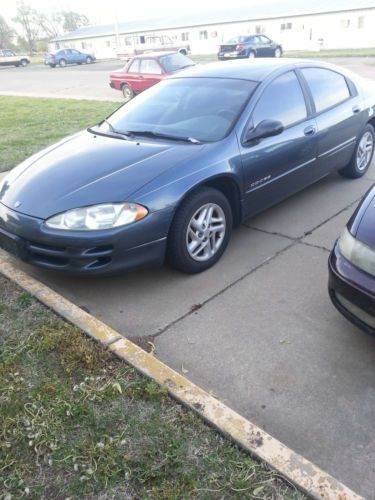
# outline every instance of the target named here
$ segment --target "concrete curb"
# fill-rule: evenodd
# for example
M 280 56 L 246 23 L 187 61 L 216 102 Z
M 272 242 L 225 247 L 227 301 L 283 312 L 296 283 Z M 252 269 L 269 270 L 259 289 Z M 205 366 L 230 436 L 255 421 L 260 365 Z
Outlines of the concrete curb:
M 261 461 L 265 462 L 306 494 L 315 499 L 358 500 L 362 498 L 337 480 L 247 420 L 199 387 L 139 347 L 99 320 L 72 303 L 48 287 L 17 268 L 6 252 L 0 250 L 0 272 L 53 310 L 58 314 L 81 329 L 87 334 L 136 369 L 159 384 L 165 386 L 171 396 L 200 415 L 208 423 L 233 440 L 240 446 Z

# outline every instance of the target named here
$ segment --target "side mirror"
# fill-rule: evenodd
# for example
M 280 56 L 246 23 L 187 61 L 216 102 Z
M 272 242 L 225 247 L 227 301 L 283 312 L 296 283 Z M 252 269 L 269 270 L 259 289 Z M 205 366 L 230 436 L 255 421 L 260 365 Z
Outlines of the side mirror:
M 284 129 L 283 125 L 280 121 L 267 119 L 262 121 L 255 127 L 247 130 L 244 139 L 244 144 L 249 144 L 260 140 L 261 139 L 278 135 L 282 133 Z

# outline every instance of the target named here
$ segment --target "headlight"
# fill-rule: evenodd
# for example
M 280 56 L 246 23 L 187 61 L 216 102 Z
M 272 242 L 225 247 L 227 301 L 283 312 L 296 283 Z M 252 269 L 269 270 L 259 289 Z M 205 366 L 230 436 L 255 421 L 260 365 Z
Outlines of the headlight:
M 45 223 L 49 228 L 69 230 L 97 230 L 113 228 L 129 224 L 145 217 L 148 213 L 147 209 L 140 205 L 133 203 L 123 203 L 119 204 L 103 204 L 92 206 L 79 208 L 70 210 L 54 216 L 48 219 Z
M 340 253 L 355 266 L 372 275 L 375 276 L 375 251 L 352 236 L 346 227 L 338 241 Z

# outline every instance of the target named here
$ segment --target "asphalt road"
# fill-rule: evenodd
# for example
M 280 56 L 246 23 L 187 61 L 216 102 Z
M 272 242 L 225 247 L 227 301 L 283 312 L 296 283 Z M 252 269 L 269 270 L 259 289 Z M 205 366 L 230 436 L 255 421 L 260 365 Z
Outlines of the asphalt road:
M 123 101 L 122 93 L 109 87 L 109 73 L 114 70 L 119 69 L 124 65 L 123 61 L 110 63 L 99 63 L 67 66 L 63 68 L 58 67 L 54 68 L 44 65 L 30 65 L 24 68 L 6 67 L 0 67 L 0 95 L 20 95 L 50 97 L 87 99 L 118 101 Z
M 364 334 L 339 315 L 330 303 L 327 292 L 327 262 L 329 251 L 361 197 L 375 181 L 375 162 L 364 178 L 352 181 L 332 175 L 258 216 L 248 220 L 236 231 L 224 257 L 215 267 L 197 276 L 188 276 L 167 268 L 135 272 L 113 278 L 92 279 L 72 278 L 35 269 L 21 263 L 21 267 L 125 335 L 145 346 L 150 339 L 156 346 L 156 356 L 207 390 L 211 391 L 227 404 L 280 440 L 333 475 L 369 500 L 375 500 L 375 439 L 373 431 L 375 419 L 375 339 Z M 60 72 L 67 76 L 69 71 L 94 75 L 97 70 L 93 66 Z M 59 70 L 26 68 L 34 74 L 60 74 Z M 351 59 L 352 66 L 363 64 Z M 364 69 L 373 71 L 372 65 Z

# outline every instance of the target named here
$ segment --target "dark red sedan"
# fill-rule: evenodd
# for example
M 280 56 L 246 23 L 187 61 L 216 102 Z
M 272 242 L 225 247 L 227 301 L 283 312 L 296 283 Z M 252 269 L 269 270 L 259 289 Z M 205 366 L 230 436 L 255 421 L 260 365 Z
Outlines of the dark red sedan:
M 170 75 L 185 68 L 189 67 L 195 64 L 190 58 L 178 52 L 156 52 L 139 55 L 133 58 L 121 69 L 110 74 L 110 87 L 122 91 L 126 102 L 133 98 L 135 94 L 140 93 Z

